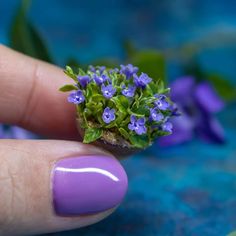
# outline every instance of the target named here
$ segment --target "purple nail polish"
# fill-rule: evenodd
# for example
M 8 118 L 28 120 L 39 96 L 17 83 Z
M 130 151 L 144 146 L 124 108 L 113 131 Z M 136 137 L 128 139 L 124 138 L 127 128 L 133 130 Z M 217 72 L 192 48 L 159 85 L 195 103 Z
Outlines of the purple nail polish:
M 128 183 L 126 174 L 122 166 L 117 160 L 107 156 L 81 156 L 79 157 L 74 157 L 66 158 L 57 162 L 53 170 L 53 182 L 52 186 L 53 196 L 53 202 L 56 214 L 61 215 L 78 215 L 98 213 L 114 207 L 121 202 L 126 192 Z

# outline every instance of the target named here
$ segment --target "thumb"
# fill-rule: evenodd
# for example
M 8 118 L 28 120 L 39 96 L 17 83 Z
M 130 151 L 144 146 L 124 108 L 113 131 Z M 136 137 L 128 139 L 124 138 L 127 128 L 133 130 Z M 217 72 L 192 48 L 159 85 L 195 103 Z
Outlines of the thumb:
M 125 171 L 117 160 L 109 154 L 99 149 L 92 146 L 70 141 L 24 140 L 0 140 L 0 235 L 20 235 L 45 233 L 82 227 L 99 221 L 112 213 L 122 200 L 126 192 L 127 186 L 127 177 Z

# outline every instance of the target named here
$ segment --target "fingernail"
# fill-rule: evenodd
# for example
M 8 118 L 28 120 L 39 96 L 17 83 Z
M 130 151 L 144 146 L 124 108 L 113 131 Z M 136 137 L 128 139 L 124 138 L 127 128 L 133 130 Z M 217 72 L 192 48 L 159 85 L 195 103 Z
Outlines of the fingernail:
M 116 159 L 106 156 L 81 156 L 79 157 L 72 157 L 59 160 L 54 166 L 52 179 L 53 203 L 56 214 L 61 215 L 76 215 L 91 214 L 101 212 L 117 206 L 122 200 L 126 192 L 128 183 L 126 174 L 122 166 Z

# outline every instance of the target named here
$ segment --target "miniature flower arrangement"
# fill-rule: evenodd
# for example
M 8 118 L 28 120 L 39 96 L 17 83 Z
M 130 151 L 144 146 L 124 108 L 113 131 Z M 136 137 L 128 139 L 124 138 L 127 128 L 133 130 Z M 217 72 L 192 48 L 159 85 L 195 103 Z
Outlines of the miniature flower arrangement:
M 105 148 L 111 150 L 117 147 L 124 149 L 143 149 L 151 145 L 156 138 L 171 134 L 172 130 L 172 124 L 169 120 L 171 117 L 177 115 L 177 109 L 175 105 L 168 96 L 169 88 L 165 89 L 162 81 L 156 81 L 143 72 L 139 73 L 139 69 L 131 64 L 126 65 L 121 65 L 120 68 L 111 69 L 100 66 L 95 67 L 89 66 L 86 72 L 80 69 L 75 73 L 68 65 L 64 71 L 74 82 L 59 89 L 64 92 L 72 91 L 68 97 L 68 102 L 72 103 L 76 105 L 77 125 L 80 134 L 83 138 L 84 143 L 98 142 L 105 144 Z

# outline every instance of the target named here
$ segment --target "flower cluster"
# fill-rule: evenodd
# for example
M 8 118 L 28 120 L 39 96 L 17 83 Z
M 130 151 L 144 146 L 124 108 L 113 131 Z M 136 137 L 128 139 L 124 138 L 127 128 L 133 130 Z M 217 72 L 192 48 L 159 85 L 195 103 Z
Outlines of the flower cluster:
M 113 69 L 102 66 L 89 66 L 86 72 L 81 69 L 76 73 L 71 68 L 67 66 L 65 72 L 68 76 L 74 80 L 74 84 L 63 86 L 60 90 L 65 92 L 72 91 L 68 97 L 68 102 L 75 104 L 77 107 L 77 115 L 82 121 L 81 126 L 85 129 L 84 142 L 88 143 L 100 139 L 106 140 L 106 134 L 110 132 L 122 138 L 129 143 L 131 147 L 144 148 L 148 146 L 158 137 L 167 135 L 172 133 L 173 124 L 169 121 L 171 117 L 176 115 L 176 105 L 172 102 L 168 96 L 169 89 L 165 89 L 162 82 L 149 77 L 147 74 L 139 71 L 138 67 L 128 64 Z
M 209 83 L 205 81 L 197 83 L 194 77 L 189 76 L 185 76 L 177 79 L 171 84 L 171 97 L 174 102 L 178 105 L 179 110 L 181 110 L 181 117 L 173 117 L 171 120 L 174 126 L 173 133 L 170 137 L 163 137 L 159 140 L 160 146 L 169 146 L 178 144 L 186 142 L 192 140 L 196 136 L 207 141 L 212 143 L 223 144 L 225 141 L 225 136 L 223 128 L 217 118 L 214 114 L 222 110 L 224 106 L 224 102 Z

